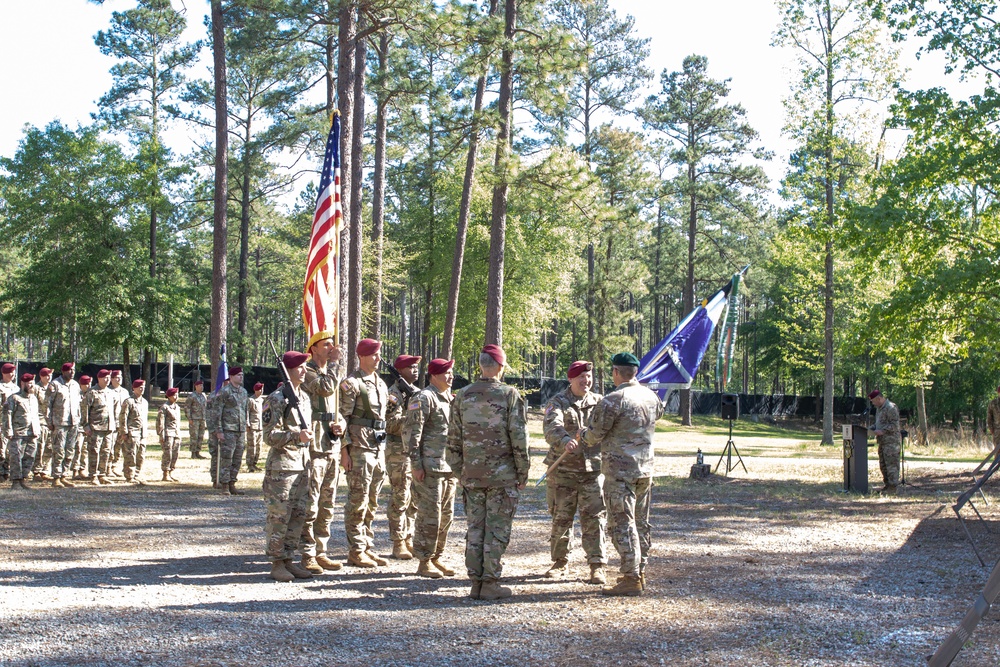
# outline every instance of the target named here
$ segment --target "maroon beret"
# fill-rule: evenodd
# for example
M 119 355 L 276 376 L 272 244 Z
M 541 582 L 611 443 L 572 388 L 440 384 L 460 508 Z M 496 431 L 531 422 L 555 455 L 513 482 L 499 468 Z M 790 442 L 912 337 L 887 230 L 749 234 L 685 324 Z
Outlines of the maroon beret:
M 144 386 L 145 382 L 143 379 L 137 379 L 133 381 L 132 386 L 134 388 L 140 388 Z
M 21 377 L 21 382 L 29 382 L 33 381 L 35 377 L 33 374 L 29 373 L 24 373 Z
M 229 368 L 228 373 L 228 377 L 233 377 L 231 376 L 242 374 L 243 370 L 241 366 L 237 366 Z
M 194 385 L 196 386 L 200 385 L 204 386 L 204 381 L 200 379 L 196 380 L 195 379 Z
M 167 397 L 175 396 L 179 393 L 179 389 L 176 387 L 171 387 L 166 390 L 165 395 Z
M 359 341 L 356 347 L 356 352 L 358 356 L 369 356 L 373 355 L 380 350 L 381 342 L 370 338 L 366 338 Z
M 429 375 L 437 375 L 445 373 L 454 366 L 454 360 L 449 360 L 438 358 L 429 362 L 427 371 Z
M 422 356 L 417 356 L 401 354 L 402 355 L 397 356 L 393 363 L 393 367 L 398 370 L 402 370 L 417 363 L 421 360 Z
M 5 373 L 12 373 L 16 371 L 16 366 L 11 363 L 4 363 L 0 368 L 0 372 Z
M 52 370 L 46 367 L 43 367 L 39 372 L 39 376 L 42 377 L 46 377 L 51 376 L 52 372 Z
M 91 377 L 87 375 L 81 375 L 79 379 L 79 384 L 82 385 L 90 385 L 92 381 Z
M 499 345 L 489 344 L 482 348 L 481 352 L 487 354 L 496 361 L 499 365 L 504 366 L 506 363 L 506 355 Z
M 110 371 L 111 378 L 112 377 L 120 377 L 122 373 L 121 370 L 114 369 Z
M 571 379 L 575 378 L 585 372 L 592 370 L 592 363 L 588 361 L 578 360 L 571 364 L 567 372 L 567 377 Z
M 254 384 L 253 389 L 255 392 L 259 390 L 263 390 L 264 388 L 264 384 L 260 382 L 258 382 Z
M 882 395 L 880 391 L 881 390 L 876 389 L 874 390 L 868 394 L 868 399 L 873 399 L 877 397 Z
M 66 372 L 71 371 L 75 369 L 75 363 L 73 362 L 67 362 L 63 364 L 61 368 L 62 372 Z
M 298 367 L 305 363 L 310 356 L 305 353 L 293 350 L 292 350 L 285 353 L 282 357 L 282 362 L 287 369 L 293 369 Z
M 100 378 L 108 377 L 111 373 L 112 372 L 107 369 L 100 369 L 96 375 L 97 379 L 102 379 Z

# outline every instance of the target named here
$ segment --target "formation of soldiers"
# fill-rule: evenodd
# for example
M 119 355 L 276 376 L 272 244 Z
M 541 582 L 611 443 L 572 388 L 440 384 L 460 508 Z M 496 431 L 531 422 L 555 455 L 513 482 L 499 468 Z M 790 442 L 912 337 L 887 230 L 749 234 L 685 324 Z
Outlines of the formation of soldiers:
M 417 388 L 421 356 L 401 355 L 392 363 L 396 381 L 390 389 L 379 376 L 381 342 L 364 338 L 355 349 L 359 369 L 345 377 L 342 354 L 330 335 L 319 335 L 305 353 L 291 350 L 281 357 L 288 381 L 265 398 L 258 382 L 251 397 L 243 387 L 243 369 L 234 366 L 219 391 L 208 397 L 198 381 L 186 404 L 192 458 L 200 459 L 202 441 L 207 433 L 213 487 L 228 495 L 243 495 L 237 484 L 245 449 L 248 470 L 255 470 L 262 442 L 269 446 L 262 485 L 266 504 L 266 550 L 273 580 L 288 582 L 342 569 L 343 564 L 329 557 L 329 541 L 341 468 L 345 473 L 348 491 L 343 513 L 349 564 L 364 569 L 388 564 L 374 548 L 373 522 L 381 489 L 387 479 L 393 491 L 387 511 L 393 558 L 418 561 L 416 575 L 434 579 L 455 576 L 456 570 L 443 561 L 459 487 L 467 519 L 465 562 L 473 599 L 494 600 L 511 596 L 511 589 L 502 585 L 503 557 L 510 540 L 513 519 L 530 470 L 525 402 L 516 388 L 502 382 L 507 356 L 498 345 L 486 345 L 479 356 L 479 379 L 452 394 L 454 360 L 434 359 L 426 366 L 427 387 Z M 607 584 L 606 532 L 621 557 L 620 578 L 602 591 L 610 595 L 641 595 L 650 543 L 649 515 L 655 423 L 664 409 L 657 395 L 634 380 L 640 362 L 628 352 L 612 357 L 615 391 L 604 398 L 592 391 L 592 363 L 575 361 L 566 374 L 571 385 L 545 405 L 549 508 L 552 515 L 550 578 L 567 577 L 574 518 L 579 512 L 590 584 Z M 13 383 L 14 366 L 2 367 L 3 430 L 12 487 L 25 489 L 27 474 L 50 479 L 53 487 L 72 487 L 81 478 L 97 485 L 111 484 L 114 476 L 142 486 L 148 411 L 142 379 L 134 381 L 131 395 L 121 387 L 121 371 L 100 370 L 95 388 L 86 375 L 77 380 L 71 361 L 54 380 L 48 368 Z M 169 388 L 156 419 L 163 482 L 172 482 L 180 446 L 181 422 L 177 388 Z

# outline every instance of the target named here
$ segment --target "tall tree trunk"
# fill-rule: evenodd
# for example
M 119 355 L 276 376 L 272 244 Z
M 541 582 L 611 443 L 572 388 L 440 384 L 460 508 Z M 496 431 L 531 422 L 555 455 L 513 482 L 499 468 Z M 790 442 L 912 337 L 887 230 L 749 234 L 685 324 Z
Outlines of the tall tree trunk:
M 513 85 L 513 44 L 516 21 L 517 0 L 505 0 L 505 38 L 502 56 L 498 102 L 500 125 L 498 134 L 494 169 L 497 180 L 493 193 L 490 246 L 490 259 L 487 290 L 485 343 L 503 344 L 503 293 L 508 184 L 510 161 L 510 131 Z
M 924 446 L 928 444 L 928 433 L 929 429 L 927 416 L 925 392 L 925 388 L 923 384 L 916 385 L 916 403 L 918 419 L 918 433 L 917 444 Z
M 123 345 L 122 351 L 123 353 L 123 369 L 122 373 L 123 379 L 123 385 L 127 387 L 131 386 L 132 381 L 130 365 L 131 364 L 130 347 L 126 341 Z
M 362 194 L 363 174 L 363 144 L 365 120 L 364 88 L 366 61 L 366 39 L 355 39 L 354 86 L 354 95 L 351 118 L 352 122 L 351 182 L 350 215 L 349 219 L 351 243 L 348 335 L 348 348 L 353 350 L 361 337 L 362 306 L 363 198 Z M 364 14 L 359 11 L 356 35 L 362 33 L 366 24 Z
M 228 166 L 227 162 L 228 144 L 227 89 L 226 56 L 224 22 L 221 0 L 212 0 L 211 8 L 216 120 L 215 179 L 213 229 L 213 255 L 212 308 L 210 338 L 210 352 L 213 389 L 220 358 L 220 348 L 226 341 L 227 277 L 227 219 L 226 215 Z
M 246 337 L 248 317 L 249 257 L 251 158 L 249 146 L 251 138 L 251 126 L 252 110 L 247 108 L 247 123 L 243 143 L 243 163 L 241 208 L 239 271 L 238 318 L 239 343 L 234 358 L 238 363 L 243 364 L 246 359 Z
M 833 104 L 834 68 L 832 48 L 833 24 L 830 2 L 826 2 L 826 9 L 826 92 L 826 125 L 824 138 L 826 167 L 825 198 L 828 232 L 831 236 L 825 244 L 824 291 L 824 381 L 823 404 L 823 428 L 822 445 L 833 445 L 834 371 L 834 265 L 832 236 L 835 224 L 834 201 L 834 165 L 833 145 L 834 125 Z
M 690 189 L 688 217 L 688 249 L 686 278 L 683 293 L 683 318 L 694 309 L 695 297 L 695 262 L 698 210 L 695 190 L 696 166 L 693 162 L 688 164 L 687 185 Z M 692 425 L 692 411 L 691 388 L 684 388 L 679 391 L 679 414 L 682 425 Z M 688 140 L 688 145 L 694 145 L 695 139 L 692 128 Z
M 353 116 L 355 104 L 355 54 L 357 29 L 356 16 L 357 3 L 353 0 L 343 0 L 340 4 L 338 42 L 339 47 L 337 93 L 342 122 L 341 147 L 341 161 L 342 167 L 341 190 L 342 208 L 347 217 L 341 236 L 341 250 L 340 267 L 351 267 L 351 244 L 352 222 L 350 218 L 352 195 Z M 347 345 L 347 366 L 349 373 L 357 368 L 355 349 L 359 335 L 345 320 L 350 317 L 350 305 L 349 300 L 350 280 L 340 280 L 341 322 L 340 342 Z
M 372 239 L 375 254 L 373 283 L 371 291 L 370 305 L 372 314 L 371 336 L 381 340 L 381 330 L 383 291 L 383 275 L 382 266 L 384 247 L 384 209 L 386 158 L 387 124 L 386 111 L 388 103 L 384 91 L 380 91 L 376 109 L 374 170 L 373 176 L 372 227 Z M 388 66 L 389 36 L 384 30 L 380 36 L 378 51 L 378 65 L 380 79 L 384 79 Z

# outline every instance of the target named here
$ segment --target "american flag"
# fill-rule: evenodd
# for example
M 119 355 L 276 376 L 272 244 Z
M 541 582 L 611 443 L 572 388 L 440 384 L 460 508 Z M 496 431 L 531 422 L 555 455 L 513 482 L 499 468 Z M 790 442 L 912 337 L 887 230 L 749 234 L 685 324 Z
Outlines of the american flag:
M 340 113 L 335 111 L 326 146 L 317 204 L 313 220 L 304 289 L 303 315 L 309 341 L 306 350 L 317 341 L 330 336 L 336 341 L 339 333 L 339 255 L 340 235 L 343 224 L 343 215 L 340 190 L 341 172 L 339 151 L 340 131 Z

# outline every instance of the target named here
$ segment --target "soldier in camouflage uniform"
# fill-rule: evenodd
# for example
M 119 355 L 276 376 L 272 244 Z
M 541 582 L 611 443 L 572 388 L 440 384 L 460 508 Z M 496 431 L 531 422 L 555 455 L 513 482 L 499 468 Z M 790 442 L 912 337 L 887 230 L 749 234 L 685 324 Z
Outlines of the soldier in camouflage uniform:
M 452 402 L 449 426 L 447 462 L 462 485 L 467 524 L 466 547 L 466 565 L 472 584 L 470 595 L 473 599 L 493 600 L 510 596 L 512 591 L 498 583 L 502 573 L 502 557 L 508 545 L 520 491 L 526 486 L 530 466 L 526 429 L 526 406 L 518 391 L 500 381 L 506 359 L 503 349 L 490 343 L 484 347 L 479 358 L 481 378 L 456 392 Z
M 49 383 L 46 397 L 48 420 L 47 424 L 51 432 L 52 452 L 51 468 L 52 484 L 54 488 L 76 486 L 71 482 L 67 482 L 64 477 L 71 464 L 80 422 L 81 393 L 79 384 L 74 380 L 75 366 L 72 362 L 66 362 L 61 369 L 61 375 Z
M 32 385 L 32 391 L 35 395 L 39 406 L 39 418 L 41 426 L 40 432 L 36 438 L 36 455 L 32 475 L 33 480 L 42 481 L 50 478 L 45 471 L 49 468 L 51 457 L 51 430 L 48 426 L 48 410 L 47 393 L 51 380 L 51 369 L 44 367 L 38 372 L 38 383 Z
M 143 396 L 145 381 L 137 378 L 132 384 L 133 389 L 132 394 L 123 404 L 119 419 L 119 425 L 118 437 L 122 442 L 124 464 L 123 469 L 126 482 L 141 485 L 145 484 L 142 474 L 142 470 L 147 442 L 148 421 L 148 403 Z
M 9 363 L 4 363 L 0 369 L 0 374 L 2 374 L 2 381 L 0 381 L 0 407 L 4 404 L 7 398 L 19 392 L 20 388 L 14 380 L 14 376 L 16 372 L 16 365 Z M 0 481 L 7 481 L 10 477 L 10 472 L 7 454 L 7 438 L 0 428 Z
M 39 410 L 36 396 L 32 389 L 34 374 L 26 373 L 21 376 L 20 388 L 18 392 L 7 397 L 4 402 L 2 410 L 3 432 L 8 442 L 7 460 L 13 489 L 30 490 L 25 481 L 25 477 L 32 470 L 35 454 L 36 439 L 42 430 L 38 415 Z
M 884 482 L 883 492 L 889 495 L 896 494 L 899 482 L 901 445 L 900 418 L 898 409 L 895 404 L 887 400 L 878 389 L 869 393 L 869 398 L 876 407 L 876 415 L 874 428 L 878 447 L 879 463 Z
M 568 574 L 568 557 L 575 515 L 579 509 L 583 548 L 591 571 L 589 584 L 606 584 L 605 568 L 605 540 L 606 512 L 600 479 L 601 469 L 600 449 L 583 450 L 579 448 L 577 440 L 579 433 L 589 422 L 592 411 L 601 399 L 600 395 L 590 391 L 592 384 L 592 363 L 578 360 L 569 366 L 567 376 L 570 386 L 549 400 L 544 411 L 544 436 L 550 448 L 544 462 L 547 467 L 551 466 L 566 452 L 565 456 L 554 471 L 547 476 L 553 517 L 550 538 L 550 548 L 553 564 L 545 575 L 550 578 L 561 578 Z
M 298 545 L 308 506 L 309 464 L 309 444 L 313 441 L 311 400 L 301 386 L 306 374 L 305 363 L 308 355 L 295 351 L 290 351 L 283 354 L 282 361 L 289 373 L 291 389 L 298 401 L 298 409 L 294 408 L 279 388 L 269 396 L 262 416 L 265 442 L 270 448 L 266 462 L 263 489 L 267 508 L 266 525 L 266 552 L 271 564 L 270 578 L 283 582 L 290 582 L 296 578 L 310 579 L 312 574 L 294 562 L 295 551 Z
M 117 430 L 117 425 L 120 421 L 120 415 L 123 404 L 129 397 L 129 391 L 121 386 L 122 374 L 120 370 L 115 369 L 111 371 L 109 389 L 115 397 L 113 413 L 113 429 L 110 435 L 112 453 L 110 467 L 110 475 L 113 477 L 122 477 L 121 473 L 118 472 L 117 468 L 122 456 L 122 444 L 119 440 Z
M 340 379 L 345 374 L 341 363 L 342 353 L 328 330 L 315 334 L 308 350 L 312 358 L 305 365 L 305 377 L 302 387 L 311 400 L 313 438 L 309 446 L 308 508 L 301 535 L 302 567 L 315 574 L 342 569 L 342 564 L 329 558 L 328 549 L 337 489 L 340 479 L 341 440 L 346 424 L 337 407 L 337 392 Z
M 261 417 L 263 406 L 263 383 L 257 382 L 254 386 L 254 395 L 248 399 L 248 421 L 246 455 L 247 472 L 255 472 L 259 471 L 258 465 L 262 442 L 262 424 Z
M 420 356 L 400 354 L 392 363 L 399 376 L 394 384 L 389 388 L 386 418 L 387 426 L 386 466 L 391 488 L 391 498 L 387 510 L 390 535 L 393 542 L 392 557 L 407 561 L 412 558 L 415 507 L 412 488 L 413 484 L 411 460 L 404 446 L 402 435 L 409 400 L 417 391 L 416 383 L 419 373 Z
M 116 398 L 109 388 L 110 371 L 102 368 L 97 374 L 97 386 L 86 393 L 81 406 L 81 421 L 88 439 L 89 469 L 89 478 L 94 485 L 112 484 L 110 479 L 111 433 L 118 427 L 114 419 L 114 406 Z
M 402 435 L 405 448 L 412 466 L 414 499 L 416 506 L 415 529 L 413 541 L 413 555 L 420 560 L 416 575 L 432 578 L 453 576 L 456 572 L 441 561 L 454 515 L 454 505 L 457 482 L 447 461 L 448 430 L 452 398 L 450 390 L 453 381 L 452 360 L 433 359 L 428 366 L 429 385 L 409 400 Z
M 605 477 L 604 488 L 608 510 L 611 538 L 621 558 L 620 577 L 617 584 L 603 589 L 605 595 L 641 595 L 645 585 L 644 573 L 651 543 L 649 518 L 654 460 L 653 440 L 656 420 L 662 415 L 663 406 L 656 394 L 636 381 L 639 363 L 634 355 L 624 352 L 615 355 L 612 359 L 615 390 L 601 400 L 592 412 L 590 424 L 578 438 L 582 445 L 589 448 L 600 447 L 602 458 L 602 471 Z
M 341 462 L 346 472 L 348 487 L 348 497 L 344 512 L 345 530 L 349 547 L 348 562 L 358 567 L 373 567 L 387 564 L 386 560 L 375 553 L 372 524 L 377 507 L 378 496 L 386 475 L 384 455 L 387 399 L 388 389 L 377 373 L 381 343 L 372 339 L 362 339 L 356 347 L 359 368 L 340 384 L 340 411 L 347 423 L 341 458 Z
M 85 432 L 85 423 L 81 421 L 72 453 L 71 467 L 73 472 L 73 480 L 84 480 L 88 477 L 84 472 L 88 467 L 88 453 L 87 436 Z M 82 407 L 91 388 L 92 382 L 92 378 L 87 375 L 81 375 L 79 381 L 81 416 L 82 414 Z
M 178 387 L 169 387 L 165 394 L 166 400 L 159 408 L 157 417 L 156 430 L 161 446 L 161 461 L 162 481 L 178 482 L 172 474 L 177 462 L 179 451 L 181 430 L 180 425 L 180 407 L 177 403 Z
M 185 411 L 188 421 L 189 443 L 189 449 L 192 459 L 203 459 L 201 449 L 206 427 L 207 398 L 203 391 L 204 383 L 201 379 L 195 381 L 193 391 L 189 394 L 185 406 Z
M 224 495 L 245 495 L 236 485 L 245 447 L 245 438 L 248 419 L 248 394 L 242 386 L 243 374 L 241 367 L 233 367 L 229 372 L 228 383 L 223 385 L 213 398 L 208 414 L 207 425 L 210 435 L 215 441 L 217 449 L 217 482 Z

